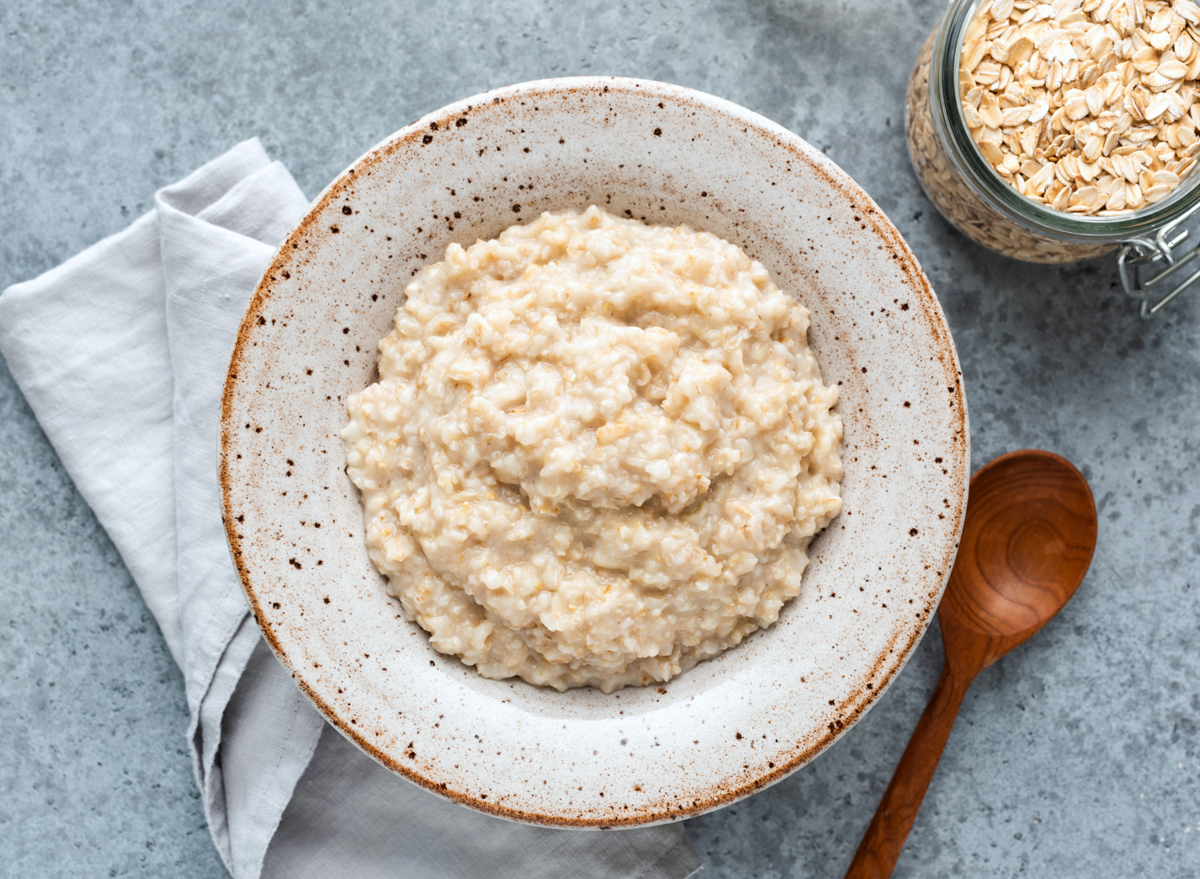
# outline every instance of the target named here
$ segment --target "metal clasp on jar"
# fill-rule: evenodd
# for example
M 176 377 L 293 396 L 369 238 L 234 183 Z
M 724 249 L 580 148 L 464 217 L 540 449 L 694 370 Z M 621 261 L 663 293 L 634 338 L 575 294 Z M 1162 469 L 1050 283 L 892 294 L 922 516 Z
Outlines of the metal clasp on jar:
M 1175 248 L 1189 237 L 1189 231 L 1178 227 L 1200 211 L 1200 203 L 1160 229 L 1152 240 L 1145 237 L 1130 239 L 1123 242 L 1118 255 L 1118 267 L 1122 286 L 1128 295 L 1140 301 L 1140 313 L 1143 318 L 1149 318 L 1200 279 L 1199 268 L 1155 301 L 1152 294 L 1152 287 L 1161 290 L 1181 277 L 1181 271 L 1200 255 L 1200 243 L 1183 256 L 1176 255 Z M 1165 267 L 1146 279 L 1142 279 L 1142 272 L 1165 262 Z

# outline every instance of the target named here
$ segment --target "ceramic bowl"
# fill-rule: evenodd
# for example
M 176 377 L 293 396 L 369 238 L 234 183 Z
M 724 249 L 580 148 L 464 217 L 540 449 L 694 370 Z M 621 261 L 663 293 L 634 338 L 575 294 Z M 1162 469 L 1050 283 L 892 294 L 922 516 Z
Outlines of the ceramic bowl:
M 328 187 L 277 253 L 241 325 L 224 397 L 220 467 L 225 523 L 232 554 L 264 636 L 318 709 L 365 752 L 419 785 L 476 809 L 527 822 L 584 827 L 611 827 L 667 821 L 714 809 L 785 777 L 843 736 L 894 680 L 931 621 L 954 558 L 965 506 L 969 456 L 966 408 L 955 349 L 934 293 L 902 237 L 867 195 L 839 168 L 800 138 L 760 116 L 720 99 L 676 86 L 617 78 L 571 78 L 522 84 L 469 99 L 420 119 L 366 153 Z M 560 693 L 514 680 L 493 681 L 431 648 L 422 629 L 406 621 L 367 558 L 358 493 L 344 472 L 345 399 L 374 380 L 378 340 L 387 333 L 406 282 L 454 241 L 467 245 L 548 210 L 591 206 L 654 223 L 689 224 L 737 243 L 812 311 L 810 340 L 827 382 L 837 385 L 845 427 L 843 512 L 813 543 L 800 597 L 787 605 L 775 625 L 661 687 Z

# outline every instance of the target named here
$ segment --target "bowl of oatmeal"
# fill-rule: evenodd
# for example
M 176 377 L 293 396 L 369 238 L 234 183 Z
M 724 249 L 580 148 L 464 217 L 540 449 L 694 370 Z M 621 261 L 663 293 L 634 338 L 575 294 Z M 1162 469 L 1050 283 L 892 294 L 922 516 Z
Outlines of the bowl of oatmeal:
M 954 557 L 964 509 L 969 457 L 965 404 L 954 346 L 933 292 L 904 241 L 869 198 L 825 157 L 791 133 L 733 104 L 676 86 L 615 78 L 577 78 L 516 85 L 436 111 L 370 150 L 321 194 L 265 274 L 240 331 L 224 396 L 220 469 L 227 536 L 252 607 L 267 640 L 320 711 L 363 750 L 411 780 L 462 804 L 520 821 L 580 827 L 612 827 L 672 820 L 720 806 L 784 777 L 844 735 L 900 670 L 931 620 Z

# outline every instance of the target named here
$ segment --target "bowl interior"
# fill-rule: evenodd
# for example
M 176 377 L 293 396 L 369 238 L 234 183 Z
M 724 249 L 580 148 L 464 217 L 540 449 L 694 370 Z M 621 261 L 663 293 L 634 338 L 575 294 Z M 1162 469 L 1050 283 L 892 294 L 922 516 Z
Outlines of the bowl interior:
M 614 78 L 581 78 L 518 85 L 453 105 L 407 127 L 362 157 L 320 196 L 265 275 L 239 332 L 224 399 L 220 464 L 226 526 L 235 562 L 266 638 L 320 710 L 364 750 L 417 783 L 475 808 L 530 822 L 599 827 L 665 821 L 713 808 L 780 779 L 844 734 L 895 677 L 929 624 L 953 561 L 965 506 L 969 456 L 965 401 L 951 336 L 929 284 L 897 231 L 863 192 L 826 158 L 786 130 L 729 103 L 679 87 Z M 492 681 L 430 648 L 422 629 L 405 621 L 367 558 L 357 492 L 344 472 L 345 398 L 374 379 L 378 340 L 388 332 L 406 281 L 453 242 L 468 244 L 549 210 L 592 205 L 653 223 L 690 224 L 739 244 L 812 312 L 810 339 L 826 382 L 838 386 L 845 429 L 843 512 L 814 542 L 801 594 L 770 629 L 663 686 L 604 694 L 588 689 L 559 693 L 514 681 Z

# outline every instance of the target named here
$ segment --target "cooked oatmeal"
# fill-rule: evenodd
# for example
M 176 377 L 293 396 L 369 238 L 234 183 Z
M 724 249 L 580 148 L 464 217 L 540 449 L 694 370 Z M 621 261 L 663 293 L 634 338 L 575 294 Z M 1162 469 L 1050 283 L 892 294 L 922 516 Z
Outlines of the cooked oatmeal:
M 442 261 L 423 269 L 407 287 L 391 333 L 380 342 L 379 381 L 349 399 L 345 440 L 349 474 L 361 492 L 369 553 L 406 615 L 430 633 L 432 645 L 494 679 L 513 676 L 559 689 L 588 685 L 605 690 L 665 681 L 776 621 L 783 603 L 799 594 L 810 539 L 840 511 L 842 423 L 806 340 L 809 312 L 775 285 L 763 266 L 714 234 L 617 218 L 593 206 L 584 212 L 555 212 L 466 248 L 451 243 Z

